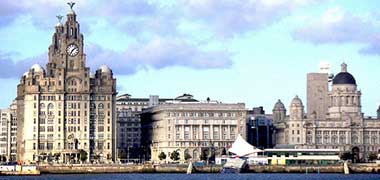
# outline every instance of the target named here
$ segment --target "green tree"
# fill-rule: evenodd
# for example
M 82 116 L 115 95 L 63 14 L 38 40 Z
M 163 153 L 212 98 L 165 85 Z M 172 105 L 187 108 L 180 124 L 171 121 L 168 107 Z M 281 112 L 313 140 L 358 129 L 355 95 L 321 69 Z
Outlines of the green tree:
M 83 162 L 87 160 L 88 156 L 88 154 L 85 150 L 81 149 L 80 152 L 80 160 Z
M 341 154 L 340 157 L 342 160 L 348 160 L 352 159 L 352 154 L 349 152 L 345 152 Z
M 54 161 L 53 160 L 53 154 L 50 152 L 48 155 L 48 160 L 47 158 L 48 162 Z
M 61 155 L 60 153 L 54 153 L 54 158 L 56 162 L 58 162 Z
M 118 153 L 119 158 L 122 159 L 126 159 L 127 157 L 127 153 L 124 151 L 122 151 Z
M 184 158 L 186 161 L 192 158 L 192 156 L 187 152 L 185 152 L 184 157 Z
M 158 156 L 159 159 L 162 160 L 166 159 L 167 156 L 166 155 L 164 152 L 161 152 Z
M 375 153 L 370 153 L 368 156 L 369 161 L 373 161 L 377 159 L 377 154 Z
M 221 155 L 227 155 L 227 153 L 226 148 L 223 148 Z
M 208 154 L 209 154 L 207 149 L 203 149 L 205 150 L 202 150 L 200 157 L 201 160 L 207 161 L 208 159 Z
M 180 159 L 179 154 L 180 153 L 176 150 L 174 151 L 170 154 L 170 159 L 172 159 L 174 161 L 178 161 Z

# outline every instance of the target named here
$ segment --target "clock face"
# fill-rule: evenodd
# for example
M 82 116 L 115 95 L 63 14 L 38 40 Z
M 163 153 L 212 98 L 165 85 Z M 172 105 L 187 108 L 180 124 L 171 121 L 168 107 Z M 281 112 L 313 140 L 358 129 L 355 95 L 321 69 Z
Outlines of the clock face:
M 67 46 L 67 50 L 66 50 L 68 54 L 69 55 L 73 57 L 77 55 L 79 53 L 79 49 L 77 45 L 75 44 L 71 44 Z

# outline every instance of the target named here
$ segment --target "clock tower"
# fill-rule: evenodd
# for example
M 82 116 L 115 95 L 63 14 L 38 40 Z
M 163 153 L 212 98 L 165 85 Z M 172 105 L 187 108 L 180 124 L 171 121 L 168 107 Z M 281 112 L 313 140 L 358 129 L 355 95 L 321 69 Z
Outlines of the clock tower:
M 105 162 L 115 160 L 116 156 L 116 127 L 115 122 L 116 82 L 111 69 L 104 65 L 95 71 L 94 75 L 90 75 L 90 68 L 86 66 L 86 56 L 84 52 L 84 38 L 80 31 L 80 25 L 77 20 L 77 16 L 73 9 L 75 2 L 70 2 L 66 22 L 62 23 L 62 16 L 57 16 L 59 21 L 55 28 L 48 54 L 48 62 L 45 69 L 37 64 L 32 66 L 22 77 L 18 86 L 17 105 L 18 111 L 17 160 L 27 162 L 38 162 L 51 161 L 48 163 L 75 163 L 95 161 Z M 48 157 L 55 156 L 55 162 Z M 87 158 L 82 158 L 83 154 L 87 154 Z

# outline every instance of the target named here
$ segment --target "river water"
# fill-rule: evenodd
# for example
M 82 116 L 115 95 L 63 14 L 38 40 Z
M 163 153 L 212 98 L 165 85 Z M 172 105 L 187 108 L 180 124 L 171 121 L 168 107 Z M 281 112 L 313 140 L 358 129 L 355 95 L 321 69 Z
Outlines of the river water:
M 253 180 L 338 180 L 342 179 L 353 180 L 380 180 L 380 174 L 353 174 L 349 175 L 339 174 L 194 174 L 190 175 L 182 174 L 75 174 L 71 175 L 52 175 L 30 176 L 0 176 L 0 180 L 204 180 L 202 179 L 211 180 Z

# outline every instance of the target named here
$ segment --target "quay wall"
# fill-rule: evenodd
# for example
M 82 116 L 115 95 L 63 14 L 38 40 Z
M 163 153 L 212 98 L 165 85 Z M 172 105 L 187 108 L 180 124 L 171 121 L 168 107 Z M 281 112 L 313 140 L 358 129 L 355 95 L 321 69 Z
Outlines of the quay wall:
M 71 174 L 94 173 L 187 173 L 188 164 L 178 164 L 174 165 L 170 164 L 161 164 L 159 165 L 42 165 L 38 166 L 38 170 L 40 170 L 41 174 Z M 269 165 L 252 165 L 243 172 L 250 173 L 344 173 L 343 165 L 315 166 L 301 166 Z M 380 166 L 376 164 L 350 164 L 349 167 L 350 173 L 380 173 Z M 218 173 L 222 170 L 222 166 L 214 166 L 193 167 L 193 173 Z

